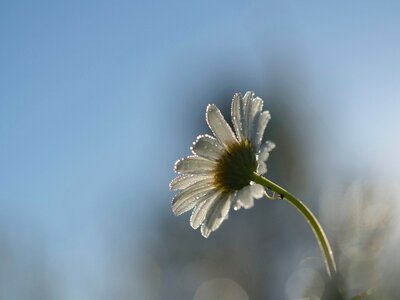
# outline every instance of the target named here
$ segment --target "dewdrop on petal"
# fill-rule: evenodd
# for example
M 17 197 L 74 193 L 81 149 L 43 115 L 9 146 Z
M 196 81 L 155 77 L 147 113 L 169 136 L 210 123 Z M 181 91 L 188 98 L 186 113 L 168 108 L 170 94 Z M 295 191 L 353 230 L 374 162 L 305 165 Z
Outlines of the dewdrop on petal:
M 208 237 L 210 233 L 218 229 L 222 222 L 227 218 L 231 205 L 236 211 L 242 207 L 246 209 L 251 208 L 254 204 L 254 200 L 261 198 L 264 194 L 264 187 L 251 181 L 251 177 L 253 173 L 263 174 L 267 171 L 266 164 L 270 151 L 275 147 L 274 143 L 268 141 L 262 144 L 263 135 L 270 117 L 269 111 L 263 111 L 263 102 L 261 98 L 255 96 L 253 92 L 248 92 L 243 96 L 239 93 L 235 94 L 232 101 L 231 115 L 234 131 L 228 124 L 217 107 L 213 104 L 207 105 L 206 116 L 206 122 L 214 135 L 199 135 L 191 148 L 193 154 L 175 162 L 175 172 L 179 174 L 170 184 L 170 189 L 177 192 L 172 201 L 172 210 L 176 216 L 193 209 L 189 224 L 195 229 L 201 226 L 201 232 L 204 237 Z

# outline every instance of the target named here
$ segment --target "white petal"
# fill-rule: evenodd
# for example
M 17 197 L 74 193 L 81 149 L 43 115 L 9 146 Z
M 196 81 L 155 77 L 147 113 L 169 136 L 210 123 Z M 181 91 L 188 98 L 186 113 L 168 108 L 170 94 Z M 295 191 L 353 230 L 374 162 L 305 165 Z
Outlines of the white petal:
M 243 97 L 241 108 L 241 118 L 243 131 L 244 137 L 249 137 L 249 125 L 248 121 L 249 121 L 248 115 L 251 98 L 253 97 L 254 93 L 250 91 L 247 91 Z
M 240 141 L 244 138 L 242 123 L 241 106 L 242 96 L 240 93 L 236 93 L 233 98 L 231 108 L 231 117 L 235 132 L 238 139 Z
M 257 148 L 258 149 L 261 144 L 263 138 L 264 132 L 268 123 L 268 122 L 271 118 L 269 111 L 264 111 L 259 114 L 257 114 L 255 119 L 254 121 L 254 125 L 255 131 L 253 135 L 253 142 Z
M 209 234 L 210 236 L 211 230 L 210 228 L 209 228 L 203 223 L 201 227 L 201 235 L 202 233 L 203 237 L 208 238 Z
M 248 209 L 254 206 L 254 199 L 261 199 L 264 194 L 264 187 L 258 184 L 252 184 L 243 188 L 239 191 L 237 193 L 235 197 L 234 204 L 234 209 L 237 210 L 243 207 L 246 209 Z
M 191 149 L 193 153 L 205 158 L 212 160 L 217 160 L 223 155 L 224 151 L 224 149 L 222 145 L 214 138 L 210 136 L 206 135 L 202 135 L 197 138 L 196 142 L 194 142 L 192 147 Z
M 242 189 L 238 191 L 236 195 L 234 209 L 237 210 L 243 207 L 246 209 L 250 208 L 254 206 L 254 200 L 252 196 L 251 186 L 249 185 L 242 188 Z
M 175 172 L 187 174 L 211 174 L 215 166 L 215 162 L 201 157 L 195 156 L 188 156 L 188 157 L 177 161 L 175 164 Z
M 177 177 L 172 180 L 170 184 L 170 189 L 171 191 L 178 190 L 182 190 L 187 188 L 195 183 L 207 178 L 211 178 L 213 176 L 211 175 L 195 175 L 185 174 Z
M 263 160 L 267 160 L 269 156 L 269 154 L 275 147 L 276 146 L 274 142 L 270 141 L 266 141 L 262 146 L 260 152 L 259 158 Z
M 172 205 L 172 210 L 175 215 L 179 215 L 191 209 L 201 201 L 202 197 L 210 191 L 214 189 L 214 188 L 211 184 L 206 182 L 201 182 L 203 183 L 198 183 L 190 187 L 178 194 L 173 198 Z
M 258 184 L 254 184 L 250 185 L 250 186 L 252 198 L 256 199 L 260 199 L 261 198 L 264 196 L 264 187 Z
M 225 120 L 218 108 L 215 105 L 211 104 L 207 106 L 206 116 L 206 120 L 208 125 L 216 137 L 222 144 L 227 145 L 237 142 L 237 140 L 231 128 Z
M 261 174 L 265 174 L 267 171 L 267 166 L 266 162 L 269 156 L 270 151 L 271 151 L 275 148 L 275 144 L 274 143 L 270 141 L 266 141 L 262 146 L 258 158 L 258 172 Z
M 207 214 L 209 209 L 213 206 L 215 200 L 220 200 L 218 199 L 220 195 L 217 191 L 213 191 L 212 193 L 209 193 L 207 199 L 206 199 L 197 205 L 193 211 L 190 220 L 190 225 L 195 229 L 197 229 L 203 222 L 206 217 Z
M 255 125 L 255 118 L 260 112 L 262 110 L 263 102 L 260 97 L 256 97 L 251 99 L 248 105 L 248 110 L 247 115 L 248 121 L 247 119 L 248 129 L 247 136 L 249 140 L 253 140 L 255 135 L 255 132 L 257 132 L 257 129 Z
M 226 194 L 214 201 L 214 205 L 210 208 L 206 217 L 206 221 L 202 224 L 201 228 L 201 232 L 203 236 L 207 238 L 211 232 L 216 230 L 226 218 L 229 212 L 231 204 L 232 194 Z

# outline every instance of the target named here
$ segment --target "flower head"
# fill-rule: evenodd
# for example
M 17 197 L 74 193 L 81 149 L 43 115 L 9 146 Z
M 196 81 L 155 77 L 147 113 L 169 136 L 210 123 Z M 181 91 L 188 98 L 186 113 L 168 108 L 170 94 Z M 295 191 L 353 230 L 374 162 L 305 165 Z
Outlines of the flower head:
M 254 172 L 263 174 L 267 172 L 266 162 L 270 151 L 275 147 L 274 143 L 268 141 L 262 144 L 264 132 L 270 117 L 269 111 L 263 111 L 263 102 L 261 98 L 255 96 L 253 92 L 248 92 L 243 96 L 239 93 L 235 94 L 232 101 L 231 114 L 234 132 L 225 120 L 219 109 L 213 104 L 207 106 L 206 115 L 206 121 L 214 136 L 206 135 L 199 135 L 191 148 L 193 155 L 179 160 L 175 164 L 175 171 L 180 175 L 170 182 L 170 189 L 178 192 L 172 200 L 172 210 L 176 216 L 193 209 L 190 221 L 191 226 L 195 229 L 201 226 L 201 232 L 204 237 L 208 237 L 212 231 L 215 231 L 228 216 L 231 205 L 237 210 L 243 207 L 247 209 L 254 205 L 254 200 L 262 197 L 264 193 L 264 187 L 251 181 L 251 177 Z

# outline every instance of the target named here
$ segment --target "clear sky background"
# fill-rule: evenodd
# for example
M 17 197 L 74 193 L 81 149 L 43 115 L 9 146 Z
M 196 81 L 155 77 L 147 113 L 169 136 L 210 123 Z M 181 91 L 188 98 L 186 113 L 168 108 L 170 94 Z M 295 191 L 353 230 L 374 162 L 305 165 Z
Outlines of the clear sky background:
M 296 105 L 311 118 L 308 122 L 318 134 L 315 140 L 312 164 L 318 165 L 323 181 L 343 173 L 394 180 L 400 176 L 400 118 L 400 6 L 398 1 L 180 1 L 0 1 L 0 243 L 4 243 L 5 261 L 0 286 L 6 299 L 23 299 L 25 293 L 18 287 L 32 284 L 26 273 L 35 264 L 45 264 L 62 296 L 57 299 L 98 299 L 99 287 L 107 285 L 114 245 L 110 245 L 109 236 L 125 236 L 123 228 L 128 224 L 132 227 L 128 238 L 140 247 L 140 241 L 161 211 L 170 209 L 164 197 L 153 197 L 157 192 L 164 193 L 171 178 L 174 160 L 188 153 L 188 147 L 198 132 L 188 133 L 184 129 L 191 120 L 189 116 L 203 116 L 206 103 L 217 99 L 198 99 L 197 92 L 227 77 L 239 83 L 235 91 L 258 90 L 268 72 L 281 65 L 293 67 L 296 71 L 293 78 L 306 82 L 307 101 Z M 292 59 L 274 64 L 282 55 Z M 146 197 L 151 190 L 153 201 Z

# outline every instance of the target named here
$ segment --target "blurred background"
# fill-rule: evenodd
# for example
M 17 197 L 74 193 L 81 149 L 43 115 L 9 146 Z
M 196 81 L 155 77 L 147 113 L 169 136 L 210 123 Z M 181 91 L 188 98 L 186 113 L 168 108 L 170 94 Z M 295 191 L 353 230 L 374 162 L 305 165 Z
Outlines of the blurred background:
M 174 217 L 169 206 L 173 195 L 168 189 L 174 161 L 189 154 L 189 147 L 198 134 L 209 132 L 204 119 L 206 104 L 217 103 L 228 120 L 231 99 L 234 92 L 252 90 L 263 99 L 272 116 L 265 137 L 278 145 L 269 158 L 268 177 L 300 197 L 315 213 L 326 230 L 336 256 L 344 293 L 349 297 L 370 290 L 370 299 L 399 299 L 400 258 L 397 250 L 400 245 L 399 207 L 400 195 L 400 118 L 400 4 L 396 1 L 212 1 L 0 1 L 0 299 L 132 299 L 145 300 L 192 299 L 196 300 L 301 299 L 319 299 L 326 289 L 324 268 L 318 248 L 309 227 L 298 213 L 285 202 L 261 199 L 252 210 L 231 211 L 229 220 L 207 240 L 189 226 L 189 215 Z

